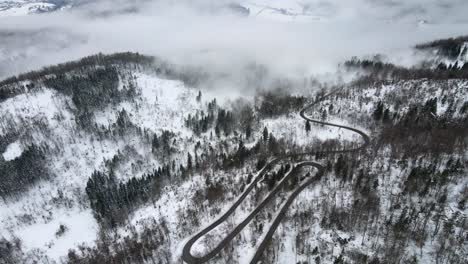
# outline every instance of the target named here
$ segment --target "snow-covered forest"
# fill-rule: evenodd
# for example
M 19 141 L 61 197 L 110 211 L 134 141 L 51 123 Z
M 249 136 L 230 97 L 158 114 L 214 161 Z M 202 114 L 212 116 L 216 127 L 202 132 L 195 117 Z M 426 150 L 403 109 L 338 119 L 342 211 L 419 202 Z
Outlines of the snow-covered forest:
M 440 59 L 446 54 L 436 41 L 417 48 L 440 50 L 420 68 L 405 68 L 374 60 L 353 59 L 343 64 L 345 72 L 358 74 L 359 78 L 340 87 L 311 78 L 303 82 L 278 80 L 269 83 L 275 88 L 258 86 L 252 93 L 220 94 L 203 87 L 211 76 L 191 68 L 181 68 L 156 58 L 133 53 L 100 54 L 7 79 L 1 82 L 0 156 L 1 236 L 0 249 L 3 263 L 180 263 L 184 244 L 188 238 L 224 212 L 251 183 L 257 172 L 270 160 L 285 154 L 308 153 L 305 157 L 285 159 L 270 168 L 227 220 L 195 242 L 191 253 L 201 256 L 210 251 L 262 201 L 278 185 L 281 190 L 212 261 L 216 263 L 246 263 L 252 257 L 280 207 L 292 190 L 306 178 L 316 173 L 313 167 L 296 169 L 293 177 L 283 184 L 283 179 L 299 160 L 313 160 L 324 165 L 324 176 L 303 190 L 292 203 L 262 255 L 263 263 L 350 263 L 465 263 L 467 259 L 466 234 L 467 165 L 466 158 L 468 122 L 468 74 L 465 65 Z M 306 113 L 313 119 L 355 127 L 369 135 L 371 141 L 366 149 L 354 153 L 324 154 L 325 150 L 342 149 L 359 143 L 360 137 L 349 130 L 307 122 L 298 115 L 302 108 L 332 90 L 338 91 L 320 100 Z M 466 54 L 466 45 L 460 44 L 459 53 Z
M 0 264 L 205 264 L 313 264 L 417 264 L 468 264 L 468 35 L 467 0 L 155 0 L 0 0 Z

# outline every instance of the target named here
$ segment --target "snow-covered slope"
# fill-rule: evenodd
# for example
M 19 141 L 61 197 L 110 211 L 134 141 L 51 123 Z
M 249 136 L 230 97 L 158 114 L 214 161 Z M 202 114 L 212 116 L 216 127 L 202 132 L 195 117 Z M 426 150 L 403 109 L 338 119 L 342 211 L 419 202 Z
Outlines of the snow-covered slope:
M 3 155 L 6 162 L 21 156 L 21 149 L 33 143 L 38 145 L 45 144 L 51 148 L 53 154 L 48 157 L 48 168 L 52 180 L 41 182 L 19 198 L 5 198 L 0 205 L 1 215 L 0 219 L 1 225 L 0 236 L 21 238 L 25 250 L 40 250 L 54 261 L 67 254 L 68 250 L 83 243 L 92 244 L 97 235 L 97 224 L 90 210 L 82 201 L 87 179 L 95 169 L 103 168 L 105 160 L 111 159 L 118 151 L 125 152 L 130 149 L 135 152 L 131 164 L 138 160 L 145 161 L 139 168 L 123 165 L 118 176 L 124 180 L 136 175 L 150 171 L 159 165 L 158 161 L 151 158 L 151 151 L 141 139 L 128 137 L 117 140 L 97 140 L 91 135 L 80 131 L 74 120 L 76 117 L 69 105 L 73 103 L 68 97 L 46 87 L 42 87 L 35 91 L 6 100 L 0 104 L 0 112 L 3 117 L 0 136 L 12 131 L 22 131 L 18 140 L 8 145 Z M 129 112 L 133 123 L 142 128 L 158 133 L 163 130 L 177 131 L 181 146 L 185 145 L 184 140 L 191 133 L 184 126 L 184 114 L 200 107 L 193 99 L 197 92 L 187 89 L 180 81 L 171 81 L 144 74 L 134 74 L 140 96 L 133 102 L 126 102 L 94 112 L 97 125 L 112 126 L 116 121 L 116 115 L 124 109 Z M 61 224 L 67 229 L 62 236 L 55 235 Z M 37 125 L 42 124 L 42 129 Z
M 443 54 L 440 50 L 436 48 L 431 50 L 432 54 L 430 55 L 434 58 L 430 61 L 433 61 L 434 65 L 438 66 L 442 63 L 448 67 L 452 67 L 461 68 L 467 63 L 468 63 L 468 42 L 464 42 L 464 43 L 460 45 L 459 52 L 456 56 L 447 56 Z
M 248 9 L 250 13 L 250 16 L 255 17 L 262 19 L 267 19 L 288 22 L 308 22 L 323 19 L 323 17 L 319 16 L 317 12 L 313 13 L 308 10 L 307 5 L 300 1 L 289 1 L 267 0 L 256 0 L 254 1 L 242 1 L 240 5 Z
M 140 55 L 128 53 L 109 56 L 101 55 L 44 70 L 43 74 L 32 73 L 5 82 L 0 91 L 0 171 L 3 178 L 18 180 L 7 183 L 0 181 L 0 247 L 7 249 L 0 262 L 79 263 L 105 262 L 156 263 L 179 263 L 186 239 L 215 219 L 232 204 L 252 178 L 264 159 L 276 157 L 283 152 L 340 148 L 359 139 L 354 133 L 319 125 L 311 125 L 309 132 L 297 112 L 307 103 L 315 100 L 319 91 L 317 82 L 301 86 L 304 95 L 281 92 L 259 91 L 253 96 L 232 92 L 228 94 L 205 89 L 201 81 L 196 88 L 180 80 L 204 80 L 195 73 L 153 61 L 147 64 Z M 346 86 L 339 92 L 321 101 L 307 114 L 313 118 L 360 128 L 371 136 L 370 149 L 354 155 L 311 155 L 307 158 L 324 164 L 327 175 L 301 193 L 294 202 L 280 225 L 263 257 L 267 263 L 312 262 L 331 263 L 342 261 L 348 263 L 387 260 L 391 262 L 419 261 L 423 263 L 436 263 L 447 258 L 462 264 L 466 258 L 465 247 L 458 239 L 466 233 L 464 226 L 466 194 L 466 130 L 468 81 L 464 79 L 429 79 L 416 80 L 378 81 Z M 246 227 L 221 254 L 213 259 L 213 263 L 247 263 L 258 247 L 258 243 L 294 184 L 290 182 Z M 297 160 L 287 160 L 277 165 L 260 181 L 227 221 L 197 241 L 192 253 L 202 255 L 211 249 L 267 195 L 288 164 Z M 35 168 L 25 175 L 38 175 L 29 181 L 14 177 L 25 176 L 23 166 Z M 297 177 L 316 173 L 313 169 L 303 168 Z M 451 243 L 451 251 L 446 250 L 445 243 Z
M 30 0 L 7 0 L 0 2 L 0 16 L 20 16 L 50 12 L 63 8 L 65 8 L 66 1 L 56 1 L 50 0 L 52 1 Z

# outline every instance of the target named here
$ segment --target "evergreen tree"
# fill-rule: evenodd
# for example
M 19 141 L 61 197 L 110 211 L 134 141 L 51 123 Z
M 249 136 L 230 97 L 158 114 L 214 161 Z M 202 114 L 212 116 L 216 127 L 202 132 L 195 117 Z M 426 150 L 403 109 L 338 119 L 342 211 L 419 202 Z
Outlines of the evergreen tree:
M 373 117 L 375 121 L 381 120 L 383 114 L 384 108 L 383 103 L 380 101 L 379 101 L 376 108 L 373 113 Z
M 153 137 L 152 144 L 152 148 L 153 152 L 157 149 L 159 149 L 160 143 L 159 145 L 159 140 L 156 134 Z
M 388 108 L 384 111 L 382 121 L 384 124 L 388 124 L 390 121 L 390 111 Z
M 268 137 L 269 133 L 267 127 L 265 127 L 263 131 L 263 141 L 266 142 L 268 141 Z
M 253 176 L 250 172 L 249 174 L 246 181 L 247 184 L 250 184 L 253 178 Z
M 275 137 L 274 137 L 272 133 L 269 134 L 268 143 L 268 147 L 269 151 L 273 153 L 277 153 L 279 149 L 278 146 L 278 144 Z
M 220 137 L 220 129 L 218 125 L 216 125 L 215 128 L 215 133 L 218 138 Z
M 327 112 L 324 108 L 321 114 L 321 121 L 323 122 L 327 120 Z
M 445 63 L 441 62 L 437 67 L 437 69 L 443 71 L 443 70 L 447 70 L 447 65 L 446 67 Z
M 193 165 L 192 162 L 192 157 L 190 153 L 188 153 L 187 156 L 187 170 L 191 170 Z
M 311 131 L 311 127 L 309 119 L 308 121 L 307 119 L 305 125 L 305 129 L 307 133 L 307 134 Z
M 430 113 L 435 114 L 437 113 L 437 98 L 438 97 L 427 100 L 424 106 L 424 110 L 425 110 Z
M 251 137 L 252 129 L 250 124 L 248 124 L 246 128 L 245 135 L 246 133 L 246 138 L 249 139 Z

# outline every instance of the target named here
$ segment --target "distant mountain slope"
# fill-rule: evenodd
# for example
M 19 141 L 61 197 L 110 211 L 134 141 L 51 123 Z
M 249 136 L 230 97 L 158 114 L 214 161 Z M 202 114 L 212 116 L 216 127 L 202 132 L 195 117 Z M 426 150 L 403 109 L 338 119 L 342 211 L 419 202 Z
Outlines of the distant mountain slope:
M 51 12 L 61 9 L 66 8 L 70 1 L 66 0 L 8 0 L 0 2 L 0 16 L 18 16 L 34 14 L 42 13 Z
M 462 68 L 468 61 L 468 36 L 460 36 L 462 37 L 443 39 L 434 41 L 427 43 L 421 44 L 416 46 L 416 49 L 423 51 L 428 52 L 429 60 L 433 63 L 438 67 L 449 67 Z

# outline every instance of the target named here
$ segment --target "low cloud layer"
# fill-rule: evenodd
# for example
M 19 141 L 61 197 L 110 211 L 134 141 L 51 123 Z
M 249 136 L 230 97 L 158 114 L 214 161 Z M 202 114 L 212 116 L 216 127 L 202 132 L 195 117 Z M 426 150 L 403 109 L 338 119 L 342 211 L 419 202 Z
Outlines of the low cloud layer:
M 213 71 L 234 72 L 244 68 L 246 64 L 255 63 L 266 65 L 271 72 L 285 76 L 305 76 L 335 71 L 338 64 L 349 57 L 380 53 L 392 55 L 393 60 L 410 65 L 412 61 L 410 47 L 421 42 L 439 38 L 468 34 L 467 2 L 460 0 L 382 0 L 378 1 L 364 0 L 321 0 L 285 1 L 263 0 L 239 1 L 240 6 L 248 8 L 250 15 L 245 17 L 229 6 L 234 1 L 179 1 L 161 0 L 157 1 L 102 1 L 89 3 L 85 1 L 72 10 L 32 16 L 0 18 L 0 32 L 14 32 L 15 36 L 0 39 L 0 78 L 46 65 L 74 59 L 99 52 L 135 51 L 158 56 L 179 64 L 202 65 Z

